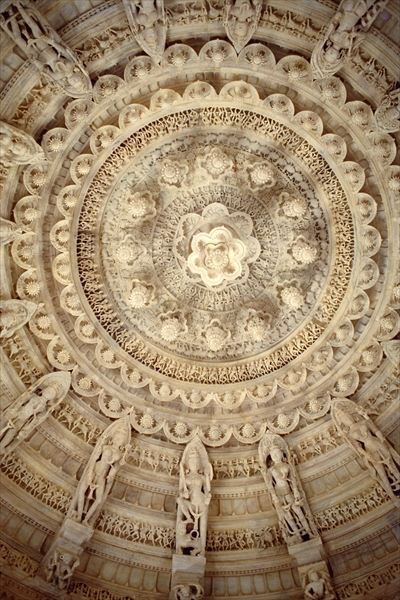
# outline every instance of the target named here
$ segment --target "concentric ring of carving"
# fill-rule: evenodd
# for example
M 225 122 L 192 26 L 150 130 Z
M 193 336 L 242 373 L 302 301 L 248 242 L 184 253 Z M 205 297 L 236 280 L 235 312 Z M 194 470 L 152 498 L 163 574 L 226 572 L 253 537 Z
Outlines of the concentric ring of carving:
M 199 380 L 208 383 L 224 383 L 250 379 L 276 370 L 300 354 L 316 341 L 344 298 L 351 271 L 352 255 L 352 221 L 344 190 L 327 163 L 305 139 L 275 120 L 251 111 L 215 106 L 177 112 L 140 128 L 114 150 L 95 173 L 84 198 L 77 233 L 78 267 L 83 290 L 104 329 L 135 359 L 148 366 L 157 365 L 156 370 L 183 381 Z M 313 305 L 323 289 L 328 273 L 328 239 L 323 204 L 331 216 L 336 244 L 343 250 L 336 255 L 330 276 L 313 319 L 309 319 L 308 304 Z M 177 358 L 241 358 L 250 354 L 256 357 L 243 367 L 188 365 Z M 190 135 L 193 123 L 200 120 L 209 127 L 216 126 L 211 141 Z M 186 134 L 146 153 L 147 140 L 179 131 Z M 101 214 L 103 252 L 102 270 L 97 263 L 97 220 Z M 274 349 L 268 357 L 257 356 L 294 332 L 290 347 Z M 172 352 L 170 357 L 148 346 L 146 339 L 160 346 L 160 330 L 162 346 Z M 293 157 L 278 150 L 278 144 L 288 140 Z M 297 165 L 298 160 L 310 169 L 315 183 L 304 175 L 305 168 Z M 262 140 L 244 140 L 256 130 Z M 221 135 L 229 141 L 224 147 L 216 143 Z M 224 127 L 234 128 L 230 135 L 222 134 Z M 210 183 L 204 187 L 205 172 L 209 173 Z M 238 121 L 246 121 L 240 129 L 235 126 Z M 209 279 L 218 276 L 217 286 Z M 120 309 L 109 299 L 112 294 Z M 210 268 L 219 260 L 218 270 Z M 103 271 L 108 284 L 105 292 Z M 238 325 L 232 332 L 232 320 Z

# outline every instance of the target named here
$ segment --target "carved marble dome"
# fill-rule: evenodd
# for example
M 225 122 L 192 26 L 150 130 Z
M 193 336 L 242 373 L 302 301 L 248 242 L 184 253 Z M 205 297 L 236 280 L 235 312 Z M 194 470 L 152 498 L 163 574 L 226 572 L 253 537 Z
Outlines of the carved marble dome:
M 167 600 L 222 599 L 297 600 L 394 600 L 399 592 L 398 546 L 395 535 L 400 495 L 399 417 L 399 211 L 400 171 L 397 146 L 400 117 L 398 38 L 400 14 L 397 0 L 310 0 L 299 2 L 276 0 L 1 0 L 0 5 L 3 56 L 0 129 L 1 251 L 0 341 L 2 349 L 1 494 L 1 599 Z

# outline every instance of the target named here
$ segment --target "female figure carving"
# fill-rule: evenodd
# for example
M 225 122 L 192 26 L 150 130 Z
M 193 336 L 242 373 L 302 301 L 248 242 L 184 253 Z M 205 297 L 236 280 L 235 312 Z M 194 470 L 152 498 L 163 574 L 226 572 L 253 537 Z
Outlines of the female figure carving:
M 205 449 L 200 439 L 196 437 L 186 447 L 180 465 L 180 474 L 176 534 L 176 545 L 177 553 L 182 554 L 197 555 L 204 554 L 206 541 L 208 508 L 211 498 L 211 488 L 210 483 L 214 474 Z
M 116 475 L 120 467 L 125 461 L 130 445 L 130 437 L 131 433 L 129 421 L 125 416 L 109 426 L 102 435 L 96 445 L 80 480 L 69 510 L 69 516 L 75 520 L 84 524 L 93 525 L 110 491 Z
M 260 442 L 259 448 L 260 462 L 263 475 L 277 513 L 282 533 L 288 543 L 296 543 L 308 540 L 317 535 L 316 527 L 306 499 L 296 472 L 289 449 L 283 439 L 278 435 L 266 434 Z
M 365 412 L 351 400 L 335 400 L 332 407 L 332 416 L 337 429 L 347 442 L 363 460 L 373 478 L 378 481 L 390 497 L 400 499 L 400 456 L 385 438 L 379 429 L 372 421 Z

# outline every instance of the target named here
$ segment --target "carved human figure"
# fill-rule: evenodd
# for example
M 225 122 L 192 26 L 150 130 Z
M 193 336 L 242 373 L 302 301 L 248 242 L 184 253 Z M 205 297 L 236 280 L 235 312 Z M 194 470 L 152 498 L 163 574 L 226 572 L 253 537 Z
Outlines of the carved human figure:
M 185 448 L 180 465 L 179 495 L 177 501 L 176 549 L 178 554 L 186 554 L 195 556 L 204 554 L 206 541 L 208 509 L 211 498 L 211 481 L 213 477 L 213 472 L 205 449 L 200 439 L 196 437 Z
M 256 29 L 260 18 L 262 4 L 260 0 L 227 0 L 225 7 L 225 18 L 224 18 L 227 35 L 234 45 L 237 53 L 248 43 Z
M 400 129 L 400 90 L 398 87 L 386 95 L 382 100 L 375 112 L 375 118 L 378 129 L 386 133 L 394 133 Z
M 0 454 L 6 454 L 13 450 L 33 429 L 39 425 L 62 400 L 65 396 L 69 388 L 71 380 L 71 376 L 69 372 L 61 372 L 57 373 L 52 373 L 43 377 L 33 386 L 5 410 L 1 420 L 0 437 Z
M 135 36 L 138 43 L 146 53 L 150 55 L 156 62 L 160 62 L 165 46 L 167 28 L 164 11 L 164 4 L 163 0 L 123 0 L 128 21 L 132 31 Z
M 40 71 L 52 79 L 63 88 L 66 93 L 74 97 L 85 96 L 91 89 L 90 79 L 82 64 L 74 54 L 71 49 L 66 46 L 58 34 L 50 26 L 38 10 L 29 3 L 23 0 L 18 0 L 7 7 L 0 16 L 0 24 L 18 46 L 33 62 Z
M 374 479 L 378 481 L 389 495 L 394 498 L 400 499 L 400 456 L 385 438 L 379 429 L 362 409 L 351 400 L 334 400 L 332 407 L 332 416 L 338 431 L 359 456 L 363 458 L 365 464 Z
M 341 4 L 330 22 L 324 38 L 315 46 L 311 59 L 311 66 L 316 77 L 321 78 L 326 77 L 335 73 L 341 68 L 345 60 L 350 54 L 362 41 L 362 34 L 368 30 L 379 13 L 387 3 L 388 0 L 342 0 Z
M 53 554 L 49 559 L 46 566 L 46 580 L 56 585 L 59 590 L 65 590 L 68 586 L 70 580 L 74 571 L 79 564 L 79 559 L 67 551 L 56 549 Z
M 0 124 L 0 162 L 7 166 L 22 165 L 29 164 L 41 161 L 45 158 L 43 150 L 36 142 L 31 135 L 5 122 L 1 121 Z
M 8 300 L 0 301 L 0 338 L 10 338 L 15 332 L 29 321 L 37 309 L 37 304 L 26 300 L 15 300 L 12 299 Z
M 202 587 L 198 584 L 179 584 L 174 587 L 174 600 L 202 600 L 204 596 L 204 591 Z
M 305 579 L 304 596 L 304 600 L 335 600 L 336 596 L 332 589 L 332 586 L 328 575 L 313 569 L 310 569 L 307 574 Z
M 259 450 L 261 469 L 275 508 L 277 512 L 282 534 L 288 543 L 296 543 L 308 540 L 316 536 L 317 532 L 315 524 L 295 469 L 290 452 L 285 442 L 279 435 L 267 434 L 260 441 Z
M 118 470 L 125 461 L 130 445 L 131 432 L 128 417 L 123 417 L 109 426 L 104 432 L 97 443 L 79 482 L 68 512 L 68 516 L 81 523 L 88 525 L 93 525 L 110 491 Z

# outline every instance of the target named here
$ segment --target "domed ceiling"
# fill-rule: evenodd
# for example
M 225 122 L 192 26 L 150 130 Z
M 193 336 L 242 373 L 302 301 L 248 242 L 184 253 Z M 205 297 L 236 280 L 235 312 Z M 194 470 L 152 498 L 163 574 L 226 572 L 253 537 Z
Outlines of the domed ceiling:
M 399 4 L 390 1 L 174 0 L 3 0 L 0 5 L 3 56 L 0 135 L 1 223 L 2 417 L 0 443 L 2 479 L 1 516 L 2 599 L 174 600 L 229 599 L 290 600 L 394 599 L 399 592 L 396 531 L 400 493 L 398 396 L 400 308 L 398 205 L 400 180 L 396 142 L 400 123 L 398 41 Z

